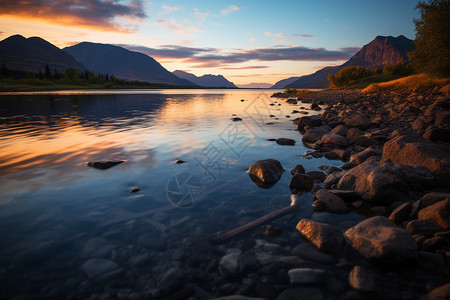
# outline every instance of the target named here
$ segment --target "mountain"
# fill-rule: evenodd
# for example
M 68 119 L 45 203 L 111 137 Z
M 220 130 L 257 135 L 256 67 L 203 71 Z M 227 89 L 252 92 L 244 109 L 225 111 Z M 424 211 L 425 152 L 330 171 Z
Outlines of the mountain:
M 345 67 L 356 66 L 362 66 L 368 68 L 376 68 L 381 67 L 387 64 L 394 65 L 400 61 L 407 61 L 407 57 L 406 53 L 414 49 L 413 41 L 401 35 L 397 37 L 387 36 L 378 36 L 368 44 L 364 46 L 346 62 L 340 66 L 324 68 L 312 74 L 303 76 L 294 81 L 283 86 L 285 88 L 325 88 L 329 87 L 329 83 L 327 77 L 329 73 L 335 74 L 341 69 Z M 273 85 L 281 89 L 282 80 Z
M 240 88 L 262 88 L 267 89 L 272 87 L 272 84 L 268 83 L 251 83 L 249 84 L 242 84 L 237 86 Z
M 81 70 L 86 69 L 69 54 L 57 47 L 41 38 L 37 37 L 26 38 L 20 35 L 14 35 L 0 41 L 0 64 L 4 63 L 8 69 L 21 71 L 32 72 L 36 73 L 40 70 L 44 72 L 47 64 L 52 71 L 56 69 L 60 72 L 64 72 L 67 67 L 73 67 Z
M 287 85 L 295 81 L 301 77 L 292 77 L 285 79 L 281 80 L 276 83 L 271 88 L 277 89 L 281 89 L 285 87 Z
M 223 87 L 236 88 L 236 86 L 231 82 L 221 75 L 215 75 L 207 74 L 199 77 L 193 74 L 184 71 L 178 70 L 174 70 L 173 74 L 180 78 L 188 80 L 193 83 L 200 86 L 209 87 Z
M 164 68 L 153 58 L 142 53 L 130 51 L 122 47 L 106 44 L 83 42 L 73 46 L 62 49 L 80 62 L 89 70 L 98 73 L 113 75 L 121 79 L 142 81 L 154 83 L 158 83 L 178 85 L 194 86 L 196 84 L 176 76 Z

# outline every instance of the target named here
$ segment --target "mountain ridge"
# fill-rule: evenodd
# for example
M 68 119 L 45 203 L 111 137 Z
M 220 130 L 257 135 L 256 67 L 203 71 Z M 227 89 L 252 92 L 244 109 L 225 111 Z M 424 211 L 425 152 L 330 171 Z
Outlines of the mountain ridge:
M 96 73 L 108 74 L 113 75 L 120 79 L 141 81 L 155 83 L 170 84 L 190 86 L 195 86 L 195 84 L 187 80 L 178 77 L 167 70 L 158 62 L 148 55 L 138 52 L 128 50 L 122 47 L 108 44 L 95 43 L 89 42 L 84 42 L 68 47 L 63 49 L 81 63 L 88 69 Z
M 34 37 L 26 38 L 21 35 L 14 35 L 0 41 L 0 63 L 3 63 L 9 69 L 13 70 L 37 73 L 40 71 L 44 72 L 47 65 L 48 65 L 51 71 L 56 70 L 63 73 L 67 67 L 73 67 L 82 71 L 85 67 L 69 54 L 47 41 L 39 37 Z
M 237 86 L 232 82 L 227 79 L 223 76 L 222 75 L 218 75 L 206 74 L 199 77 L 191 73 L 180 70 L 176 70 L 171 73 L 173 74 L 180 78 L 188 80 L 192 82 L 197 85 L 207 87 L 218 87 L 237 88 Z
M 393 65 L 400 61 L 407 61 L 407 57 L 406 53 L 414 49 L 413 41 L 402 35 L 397 37 L 387 36 L 378 36 L 369 43 L 365 45 L 347 61 L 340 66 L 326 67 L 308 75 L 301 76 L 297 79 L 289 83 L 282 86 L 282 81 L 289 81 L 295 77 L 292 77 L 279 81 L 271 88 L 329 88 L 329 83 L 327 78 L 330 73 L 335 74 L 342 68 L 353 66 L 362 66 L 368 68 L 377 68 L 382 67 L 387 64 Z

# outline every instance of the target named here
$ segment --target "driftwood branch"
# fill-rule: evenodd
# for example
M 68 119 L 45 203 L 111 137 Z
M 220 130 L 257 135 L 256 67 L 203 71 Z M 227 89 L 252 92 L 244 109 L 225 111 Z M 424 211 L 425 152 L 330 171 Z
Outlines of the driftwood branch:
M 296 195 L 291 195 L 291 205 L 287 207 L 280 209 L 268 214 L 253 221 L 244 225 L 234 229 L 222 235 L 213 238 L 213 241 L 217 242 L 226 240 L 230 238 L 245 232 L 249 230 L 262 225 L 268 222 L 286 215 L 296 212 L 298 208 L 300 201 L 300 194 Z

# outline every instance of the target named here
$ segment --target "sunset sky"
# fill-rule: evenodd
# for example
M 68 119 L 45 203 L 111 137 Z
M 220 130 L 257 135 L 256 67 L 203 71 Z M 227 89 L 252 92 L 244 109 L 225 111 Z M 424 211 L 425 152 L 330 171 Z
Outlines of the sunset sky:
M 259 82 L 274 83 L 281 79 L 309 74 L 325 66 L 342 64 L 361 47 L 371 41 L 378 35 L 405 36 L 411 39 L 415 37 L 413 19 L 419 17 L 415 8 L 417 0 L 382 0 L 374 1 L 356 0 L 326 0 L 230 1 L 209 1 L 201 0 L 179 1 L 103 0 L 0 0 L 0 40 L 17 33 L 26 37 L 39 36 L 61 48 L 84 41 L 121 45 L 129 49 L 146 53 L 157 60 L 170 71 L 178 69 L 190 72 L 200 76 L 204 74 L 221 74 L 236 84 Z

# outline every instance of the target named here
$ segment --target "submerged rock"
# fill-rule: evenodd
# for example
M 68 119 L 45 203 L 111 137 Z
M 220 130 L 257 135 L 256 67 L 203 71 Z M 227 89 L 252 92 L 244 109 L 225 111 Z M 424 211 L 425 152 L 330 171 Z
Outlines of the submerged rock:
M 279 180 L 283 174 L 284 170 L 280 162 L 276 160 L 272 159 L 265 159 L 267 160 L 262 160 L 255 163 L 248 168 L 248 173 L 251 178 L 259 187 L 264 188 L 269 188 L 276 184 Z
M 294 175 L 298 173 L 305 174 L 305 170 L 303 166 L 299 164 L 300 165 L 297 165 L 293 168 L 292 168 L 290 172 L 293 176 Z
M 337 227 L 327 224 L 321 223 L 306 219 L 303 219 L 297 224 L 296 228 L 303 237 L 304 237 L 319 250 L 325 252 L 330 253 L 337 252 L 340 248 L 344 241 L 344 238 L 341 232 Z
M 295 140 L 286 138 L 278 138 L 277 140 L 276 138 L 276 143 L 280 145 L 290 145 L 292 146 L 296 144 Z
M 327 276 L 327 272 L 319 269 L 305 268 L 295 268 L 297 269 L 292 269 L 288 271 L 288 274 L 290 279 L 290 283 L 293 284 L 299 283 L 302 284 L 312 284 L 319 283 L 325 281 L 325 280 Z
M 112 261 L 111 260 L 103 259 L 88 259 L 82 266 L 83 270 L 90 279 L 96 278 L 107 274 L 113 272 L 113 271 L 118 270 L 118 265 Z
M 347 230 L 345 234 L 354 248 L 362 255 L 368 259 L 377 259 L 392 263 L 401 263 L 406 261 L 415 260 L 417 257 L 417 244 L 410 234 L 390 221 L 386 218 L 381 216 L 376 216 L 365 220 L 353 227 Z
M 124 162 L 125 161 L 117 160 L 115 161 L 92 161 L 87 163 L 87 166 L 98 169 L 103 170 L 105 170 L 115 166 Z
M 305 174 L 297 173 L 292 177 L 290 182 L 289 185 L 290 188 L 292 193 L 309 192 L 312 188 L 314 183 L 314 179 L 310 176 Z

